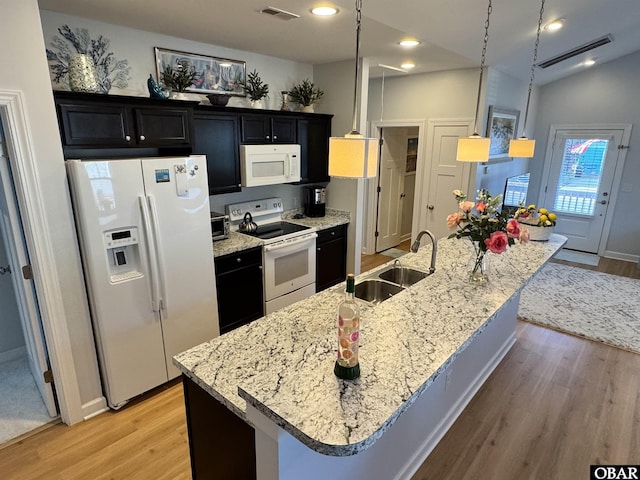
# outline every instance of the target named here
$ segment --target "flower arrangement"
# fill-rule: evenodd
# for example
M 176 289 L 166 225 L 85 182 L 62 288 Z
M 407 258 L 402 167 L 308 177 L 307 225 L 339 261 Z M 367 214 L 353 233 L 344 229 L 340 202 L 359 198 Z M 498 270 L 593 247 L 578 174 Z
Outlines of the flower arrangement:
M 533 204 L 525 208 L 521 205 L 519 209 L 518 209 L 513 217 L 521 223 L 542 227 L 552 227 L 556 225 L 557 216 L 545 208 L 539 209 Z
M 483 189 L 478 191 L 475 203 L 467 199 L 466 195 L 461 190 L 454 190 L 453 193 L 459 205 L 460 211 L 450 214 L 447 218 L 447 224 L 449 228 L 457 228 L 456 232 L 452 233 L 448 238 L 469 238 L 474 247 L 475 254 L 473 263 L 470 267 L 470 280 L 476 282 L 483 282 L 487 280 L 485 257 L 486 252 L 490 251 L 497 254 L 501 254 L 518 239 L 522 243 L 526 243 L 529 239 L 529 233 L 527 228 L 521 227 L 518 221 L 500 210 L 502 195 L 492 196 L 487 190 Z

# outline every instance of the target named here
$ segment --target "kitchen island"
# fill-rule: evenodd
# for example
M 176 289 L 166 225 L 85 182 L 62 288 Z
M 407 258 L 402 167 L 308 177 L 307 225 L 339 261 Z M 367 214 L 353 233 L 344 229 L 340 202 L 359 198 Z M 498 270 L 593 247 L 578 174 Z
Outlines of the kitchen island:
M 501 255 L 491 255 L 491 282 L 484 287 L 473 286 L 466 282 L 466 264 L 471 252 L 471 244 L 463 240 L 439 240 L 435 273 L 378 305 L 361 304 L 360 379 L 345 382 L 332 375 L 336 354 L 336 309 L 343 297 L 344 284 L 331 288 L 174 357 L 174 362 L 183 373 L 194 478 L 217 478 L 213 472 L 237 472 L 237 476 L 226 474 L 218 478 L 294 479 L 357 478 L 408 478 L 416 470 L 515 342 L 515 323 L 520 291 L 537 271 L 560 249 L 567 239 L 553 234 L 549 241 L 513 246 Z M 427 272 L 432 252 L 427 244 L 417 252 L 401 257 L 402 265 Z M 355 283 L 386 267 L 359 276 Z

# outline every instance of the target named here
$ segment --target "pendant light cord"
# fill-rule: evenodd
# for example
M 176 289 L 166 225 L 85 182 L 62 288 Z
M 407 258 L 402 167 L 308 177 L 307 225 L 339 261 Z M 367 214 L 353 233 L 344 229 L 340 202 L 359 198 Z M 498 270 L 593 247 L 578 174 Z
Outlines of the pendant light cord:
M 525 110 L 525 114 L 522 131 L 522 136 L 526 138 L 526 129 L 531 95 L 535 72 L 541 29 L 543 18 L 543 14 L 544 10 L 545 0 L 542 0 L 541 5 L 538 24 L 535 44 L 532 63 L 531 67 L 530 80 L 528 88 L 528 93 L 526 105 Z
M 491 0 L 489 0 L 487 11 L 487 18 L 485 22 L 485 33 L 483 41 L 483 47 L 482 51 L 481 60 L 479 82 L 474 123 L 474 135 L 478 135 L 477 127 L 478 125 L 478 117 L 481 94 L 483 77 L 483 72 L 485 63 L 487 44 L 488 44 L 489 34 L 490 16 L 492 12 L 492 4 Z
M 352 130 L 349 135 L 361 135 L 357 129 L 357 99 L 360 73 L 359 62 L 360 41 L 361 21 L 361 14 L 362 0 L 356 0 L 355 4 L 356 6 L 356 41 L 355 64 L 355 74 L 354 97 L 353 107 Z

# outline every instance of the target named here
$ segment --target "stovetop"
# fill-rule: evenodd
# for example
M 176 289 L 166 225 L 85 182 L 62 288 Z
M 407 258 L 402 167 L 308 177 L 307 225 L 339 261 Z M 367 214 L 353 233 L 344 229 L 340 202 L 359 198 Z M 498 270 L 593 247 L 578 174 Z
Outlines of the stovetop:
M 303 236 L 316 231 L 312 228 L 280 220 L 284 210 L 282 199 L 278 197 L 269 198 L 234 204 L 226 205 L 225 209 L 230 218 L 231 229 L 263 240 L 268 244 L 290 239 L 299 236 Z M 240 224 L 244 221 L 244 217 L 247 213 L 251 214 L 252 220 L 257 226 L 256 232 L 241 232 L 239 228 Z
M 271 239 L 310 229 L 310 227 L 294 224 L 284 221 L 283 221 L 266 224 L 258 224 L 257 230 L 254 232 L 239 232 L 262 239 Z

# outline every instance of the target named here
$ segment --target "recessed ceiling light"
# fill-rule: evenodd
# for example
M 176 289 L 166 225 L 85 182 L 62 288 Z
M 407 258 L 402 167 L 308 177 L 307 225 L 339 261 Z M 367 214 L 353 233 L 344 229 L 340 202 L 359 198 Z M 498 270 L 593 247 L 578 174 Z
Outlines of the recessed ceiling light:
M 399 42 L 399 44 L 404 47 L 413 47 L 419 45 L 421 42 L 417 40 L 413 39 L 406 39 Z
M 414 63 L 406 62 L 408 63 L 403 63 L 401 66 L 401 68 L 406 69 L 411 69 L 415 67 L 415 65 Z
M 589 60 L 585 60 L 583 63 L 584 66 L 591 66 L 595 64 L 597 62 L 593 59 L 587 59 Z
M 311 11 L 314 15 L 323 16 L 331 16 L 337 14 L 338 12 L 337 8 L 328 6 L 320 6 L 312 9 Z
M 564 27 L 564 20 L 562 19 L 558 19 L 549 23 L 544 26 L 544 29 L 550 31 L 556 31 Z

